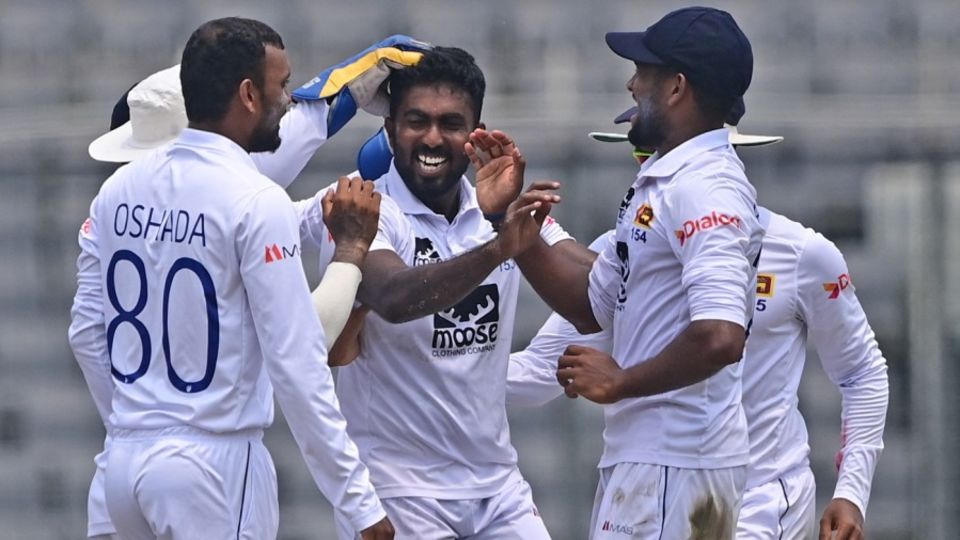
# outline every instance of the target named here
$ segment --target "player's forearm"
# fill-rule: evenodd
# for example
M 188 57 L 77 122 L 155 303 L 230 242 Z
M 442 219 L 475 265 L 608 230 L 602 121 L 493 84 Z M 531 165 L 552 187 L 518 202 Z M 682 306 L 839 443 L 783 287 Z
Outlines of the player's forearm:
M 616 395 L 621 399 L 655 395 L 686 387 L 704 380 L 715 374 L 728 365 L 739 361 L 742 356 L 744 343 L 744 329 L 736 324 L 719 320 L 702 320 L 693 322 L 660 353 L 648 361 L 624 370 L 617 385 Z
M 320 284 L 312 292 L 313 305 L 323 327 L 328 349 L 332 347 L 346 324 L 352 310 L 358 287 L 361 281 L 361 272 L 357 265 L 339 261 L 335 259 L 326 270 Z
M 541 240 L 536 242 L 533 246 L 515 258 L 523 274 L 540 297 L 555 311 L 571 323 L 582 333 L 593 333 L 601 329 L 594 316 L 588 294 L 590 267 L 582 251 L 563 247 L 567 242 L 563 242 L 551 247 Z
M 865 517 L 870 494 L 874 472 L 883 447 L 883 435 L 888 404 L 888 383 L 885 362 L 874 365 L 853 384 L 841 388 L 843 398 L 842 439 L 844 444 L 839 453 L 839 465 L 838 478 L 834 497 L 847 499 L 854 503 Z
M 371 277 L 362 282 L 358 294 L 359 300 L 370 307 L 388 322 L 401 323 L 439 312 L 452 306 L 462 299 L 474 289 L 504 260 L 495 239 L 475 249 L 452 259 L 440 263 L 409 267 L 383 275 Z

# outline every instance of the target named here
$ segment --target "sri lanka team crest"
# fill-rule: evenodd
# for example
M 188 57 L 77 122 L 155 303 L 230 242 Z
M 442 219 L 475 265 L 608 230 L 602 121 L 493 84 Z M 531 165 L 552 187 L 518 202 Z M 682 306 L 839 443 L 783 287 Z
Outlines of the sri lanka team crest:
M 773 297 L 775 285 L 776 277 L 774 274 L 757 274 L 757 280 L 756 295 L 762 297 Z
M 654 213 L 652 208 L 649 203 L 644 202 L 637 210 L 634 220 L 635 225 L 649 229 L 654 220 Z

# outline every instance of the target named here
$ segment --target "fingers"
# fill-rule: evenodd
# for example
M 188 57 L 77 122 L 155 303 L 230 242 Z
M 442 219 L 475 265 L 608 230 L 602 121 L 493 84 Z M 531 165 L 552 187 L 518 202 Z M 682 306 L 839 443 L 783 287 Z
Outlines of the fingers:
M 321 199 L 321 205 L 324 216 L 330 216 L 333 209 L 333 202 L 335 194 L 333 190 L 328 190 Z
M 832 524 L 832 519 L 825 515 L 820 521 L 819 540 L 831 540 L 833 523 Z
M 561 188 L 560 183 L 555 181 L 550 181 L 542 180 L 540 181 L 535 181 L 529 186 L 527 191 L 555 191 Z
M 473 143 L 467 142 L 464 146 L 465 153 L 470 161 L 475 170 L 478 170 L 484 166 L 485 162 L 478 154 L 477 150 Z

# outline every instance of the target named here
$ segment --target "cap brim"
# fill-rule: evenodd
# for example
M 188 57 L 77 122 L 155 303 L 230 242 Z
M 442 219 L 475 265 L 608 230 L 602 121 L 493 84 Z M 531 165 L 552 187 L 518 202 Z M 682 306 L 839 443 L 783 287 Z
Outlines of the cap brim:
M 88 153 L 94 160 L 106 162 L 123 163 L 132 161 L 175 139 L 174 135 L 146 146 L 139 144 L 133 139 L 131 122 L 127 122 L 97 138 L 88 147 Z
M 729 142 L 734 146 L 762 146 L 779 143 L 783 141 L 784 137 L 780 136 L 771 136 L 744 134 L 739 132 L 736 127 L 728 124 L 724 125 L 728 129 L 729 135 Z
M 605 36 L 606 43 L 614 53 L 626 59 L 641 63 L 661 65 L 666 64 L 663 60 L 647 48 L 643 41 L 646 32 L 608 32 Z
M 590 132 L 589 136 L 594 139 L 601 142 L 624 142 L 628 141 L 628 137 L 626 134 L 605 132 Z

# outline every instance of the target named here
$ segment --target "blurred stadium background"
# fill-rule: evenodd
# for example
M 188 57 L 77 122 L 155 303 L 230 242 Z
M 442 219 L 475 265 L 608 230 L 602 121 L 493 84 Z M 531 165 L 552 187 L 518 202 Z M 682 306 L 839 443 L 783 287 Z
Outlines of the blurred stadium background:
M 66 339 L 75 268 L 77 230 L 100 183 L 114 169 L 87 157 L 86 144 L 106 129 L 113 104 L 122 92 L 146 75 L 175 63 L 188 34 L 206 19 L 230 15 L 257 17 L 283 34 L 299 82 L 383 36 L 403 32 L 435 43 L 461 46 L 474 54 L 489 78 L 484 120 L 513 134 L 529 158 L 528 176 L 563 180 L 565 201 L 554 213 L 580 240 L 588 241 L 612 225 L 612 211 L 636 170 L 626 146 L 589 141 L 587 131 L 612 129 L 611 119 L 631 104 L 624 85 L 633 68 L 603 45 L 605 31 L 644 28 L 663 14 L 690 2 L 549 0 L 465 2 L 430 0 L 274 1 L 0 0 L 0 248 L 5 254 L 0 261 L 0 538 L 76 539 L 85 536 L 85 496 L 103 431 Z M 960 66 L 960 4 L 955 0 L 826 0 L 705 2 L 730 10 L 753 42 L 756 64 L 742 131 L 785 135 L 784 144 L 741 152 L 763 204 L 816 228 L 834 240 L 846 254 L 858 292 L 889 363 L 891 391 L 885 450 L 879 464 L 866 524 L 869 538 L 955 538 L 960 519 L 960 401 L 955 390 L 960 384 Z M 511 410 L 514 442 L 544 518 L 556 540 L 584 539 L 595 484 L 602 418 L 596 405 L 560 400 L 540 410 Z M 289 432 L 280 418 L 267 437 L 280 475 L 281 539 L 334 538 L 331 511 L 310 480 Z M 801 392 L 801 405 L 810 426 L 820 511 L 830 496 L 835 478 L 833 458 L 839 444 L 839 397 L 812 355 Z M 320 152 L 291 190 L 294 198 L 307 196 L 354 167 L 355 150 L 378 126 L 375 118 L 359 117 Z M 548 312 L 527 288 L 522 296 L 515 346 L 526 344 Z

